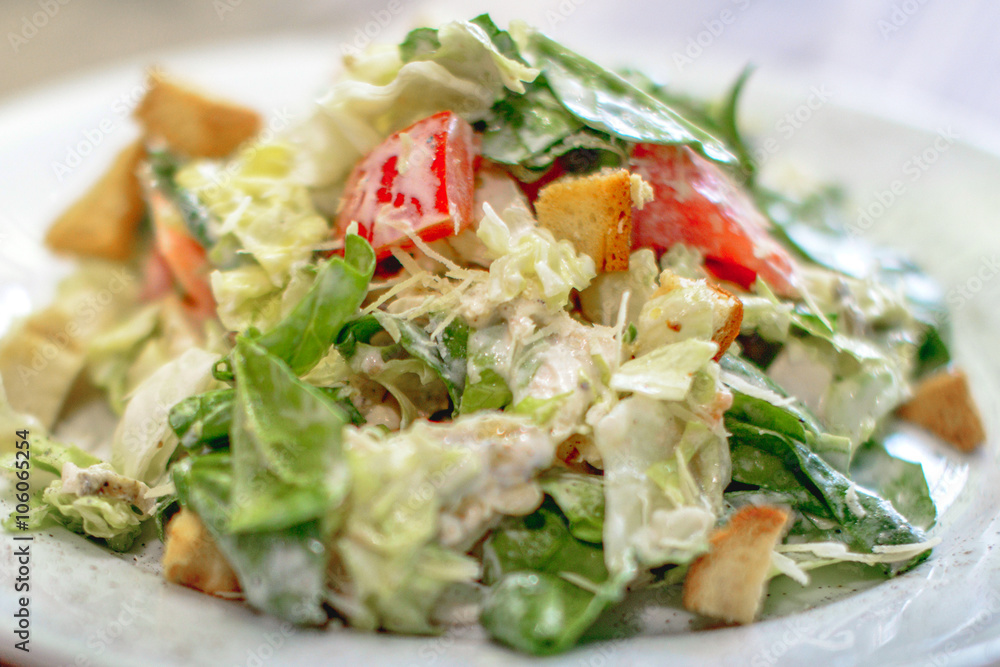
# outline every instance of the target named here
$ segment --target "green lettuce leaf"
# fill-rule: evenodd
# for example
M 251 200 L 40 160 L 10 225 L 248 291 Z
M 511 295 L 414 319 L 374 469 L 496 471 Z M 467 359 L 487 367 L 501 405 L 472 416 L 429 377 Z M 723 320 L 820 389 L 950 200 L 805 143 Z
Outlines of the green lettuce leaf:
M 607 607 L 619 601 L 624 594 L 626 577 L 610 577 L 600 545 L 582 541 L 574 537 L 564 518 L 554 506 L 547 503 L 529 517 L 507 520 L 492 533 L 484 548 L 484 561 L 487 565 L 486 581 L 493 584 L 484 601 L 480 618 L 481 623 L 494 638 L 520 650 L 537 655 L 547 655 L 562 652 L 574 645 Z
M 914 525 L 926 530 L 932 527 L 936 519 L 936 508 L 931 497 L 926 477 L 920 464 L 898 458 L 891 454 L 883 443 L 876 441 L 867 441 L 856 453 L 851 464 L 851 477 L 856 483 L 874 491 L 887 500 Z
M 662 400 L 675 401 L 683 400 L 690 390 L 696 372 L 714 357 L 718 349 L 718 345 L 712 341 L 691 338 L 656 348 L 646 354 L 624 363 L 612 376 L 610 384 L 611 388 L 620 391 L 641 394 Z
M 546 494 L 551 497 L 568 521 L 570 533 L 579 540 L 592 543 L 601 543 L 602 539 L 605 509 L 604 504 L 604 489 L 602 476 L 596 475 L 577 473 L 564 469 L 554 469 L 540 479 L 541 487 Z
M 82 496 L 63 492 L 61 480 L 56 480 L 46 488 L 41 498 L 48 507 L 49 516 L 70 530 L 82 534 L 103 539 L 114 551 L 128 551 L 141 531 L 141 523 L 145 516 L 128 502 L 120 498 L 91 495 Z
M 737 161 L 724 142 L 690 120 L 666 103 L 640 90 L 618 75 L 595 64 L 540 33 L 534 32 L 529 35 L 523 48 L 542 71 L 550 87 L 562 105 L 581 121 L 591 128 L 633 142 L 692 145 L 712 160 L 724 163 L 732 163 Z
M 313 367 L 327 352 L 345 323 L 355 315 L 365 296 L 376 264 L 374 252 L 368 242 L 355 234 L 346 236 L 345 256 L 332 258 L 323 266 L 310 290 L 291 312 L 272 329 L 260 337 L 259 344 L 288 364 L 296 375 L 301 375 Z
M 529 211 L 516 205 L 507 209 L 499 216 L 485 203 L 483 217 L 476 232 L 494 258 L 489 270 L 488 297 L 498 303 L 511 300 L 525 293 L 529 296 L 538 295 L 552 311 L 564 308 L 568 302 L 571 291 L 584 289 L 596 275 L 595 263 L 589 256 L 578 253 L 571 242 L 564 240 L 556 240 L 548 230 L 537 226 Z
M 468 382 L 463 391 L 460 402 L 460 414 L 469 414 L 484 410 L 501 410 L 510 405 L 513 397 L 509 387 L 503 377 L 492 369 L 486 368 L 479 372 L 479 380 L 475 382 Z
M 207 391 L 214 383 L 212 372 L 219 355 L 194 347 L 174 360 L 163 366 L 141 384 L 129 401 L 113 437 L 111 464 L 126 477 L 155 486 L 165 475 L 168 462 L 179 442 L 168 424 L 169 409 L 185 398 Z
M 212 447 L 227 445 L 236 390 L 230 388 L 217 390 L 189 397 L 181 401 L 172 407 L 168 416 L 168 422 L 171 428 L 180 439 L 180 445 L 190 450 L 199 445 L 208 445 Z
M 320 520 L 312 520 L 275 530 L 238 534 L 230 532 L 231 517 L 243 501 L 252 500 L 252 496 L 245 496 L 236 491 L 231 455 L 222 452 L 186 458 L 172 467 L 172 474 L 180 503 L 194 511 L 209 530 L 216 544 L 236 573 L 248 602 L 256 608 L 295 624 L 318 625 L 326 623 L 327 615 L 322 605 L 327 563 L 329 557 Z
M 230 433 L 233 470 L 233 495 L 242 499 L 229 518 L 228 530 L 235 533 L 278 530 L 323 517 L 347 495 L 349 475 L 341 450 L 341 432 L 348 419 L 340 409 L 318 389 L 298 380 L 287 366 L 253 341 L 239 337 L 232 358 L 236 384 L 236 401 Z
M 793 508 L 835 524 L 835 530 L 825 529 L 817 536 L 821 539 L 839 541 L 862 553 L 872 553 L 876 547 L 916 544 L 924 541 L 924 534 L 897 511 L 889 501 L 858 485 L 828 464 L 804 444 L 785 434 L 743 421 L 727 412 L 726 427 L 729 431 L 733 460 L 733 480 L 756 486 L 785 498 Z M 890 566 L 890 572 L 900 572 L 913 566 L 928 556 L 928 550 L 917 557 Z M 777 472 L 783 466 L 785 473 Z

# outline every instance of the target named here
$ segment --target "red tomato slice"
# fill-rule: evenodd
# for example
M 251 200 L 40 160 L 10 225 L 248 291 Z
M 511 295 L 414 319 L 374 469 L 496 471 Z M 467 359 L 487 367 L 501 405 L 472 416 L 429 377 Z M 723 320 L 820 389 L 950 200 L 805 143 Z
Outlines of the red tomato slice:
M 755 206 L 748 195 L 725 172 L 689 147 L 639 144 L 632 150 L 631 169 L 642 176 L 653 188 L 655 199 L 633 214 L 633 248 L 650 247 L 661 253 L 680 241 L 704 253 L 707 268 L 718 277 L 749 288 L 759 274 L 780 296 L 797 297 L 797 266 L 790 254 L 769 235 L 770 223 Z
M 356 165 L 346 185 L 343 203 L 335 224 L 335 238 L 342 238 L 351 222 L 357 221 L 359 234 L 371 243 L 379 260 L 389 256 L 393 247 L 404 247 L 410 244 L 406 229 L 428 242 L 459 233 L 473 222 L 474 174 L 478 150 L 471 126 L 452 112 L 446 111 L 428 117 L 389 137 Z
M 153 223 L 156 248 L 154 252 L 159 255 L 173 277 L 175 283 L 183 294 L 183 303 L 188 313 L 197 319 L 207 319 L 215 314 L 215 302 L 207 277 L 211 267 L 208 261 L 206 251 L 188 232 L 177 208 L 156 190 L 150 190 L 149 199 Z

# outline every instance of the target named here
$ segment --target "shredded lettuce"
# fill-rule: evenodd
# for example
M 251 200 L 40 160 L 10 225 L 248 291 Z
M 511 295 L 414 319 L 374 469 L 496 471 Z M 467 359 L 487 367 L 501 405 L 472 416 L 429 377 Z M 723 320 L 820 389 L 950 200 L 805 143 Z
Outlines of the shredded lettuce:
M 640 357 L 624 363 L 612 377 L 610 385 L 612 389 L 644 395 L 661 400 L 674 401 L 683 400 L 690 389 L 696 372 L 715 356 L 719 346 L 713 342 L 693 338 L 662 346 Z
M 99 495 L 71 493 L 63 491 L 63 480 L 56 480 L 47 487 L 42 496 L 42 501 L 46 504 L 49 515 L 69 530 L 105 540 L 110 547 L 117 551 L 125 551 L 129 549 L 141 530 L 141 523 L 147 516 L 123 498 Z
M 651 568 L 670 563 L 685 564 L 708 548 L 707 538 L 721 508 L 723 489 L 729 481 L 729 451 L 724 434 L 708 429 L 677 403 L 655 400 L 642 394 L 636 394 L 618 402 L 595 426 L 595 440 L 604 464 L 605 505 L 604 535 L 605 559 L 611 572 L 626 572 L 637 564 Z
M 290 145 L 280 143 L 261 143 L 247 146 L 229 162 L 193 161 L 176 173 L 178 186 L 195 193 L 214 218 L 213 236 L 218 239 L 213 257 L 216 264 L 229 264 L 211 275 L 211 280 L 220 318 L 229 329 L 239 331 L 273 321 L 284 289 L 303 280 L 302 269 L 311 262 L 315 248 L 329 237 L 329 226 L 325 219 L 316 212 L 306 186 L 293 175 L 295 153 Z M 240 258 L 252 260 L 251 268 L 218 255 L 223 250 L 236 245 Z
M 516 91 L 537 75 L 537 71 L 503 53 L 482 23 L 458 21 L 448 24 L 437 31 L 436 40 L 423 40 L 424 48 L 407 50 L 408 62 L 404 62 L 399 51 L 369 51 L 349 58 L 349 76 L 334 84 L 312 118 L 295 131 L 295 138 L 302 147 L 302 171 L 313 186 L 325 188 L 342 180 L 360 157 L 374 148 L 387 136 L 441 110 L 457 111 L 470 120 L 481 117 L 509 86 Z
M 154 485 L 164 477 L 167 464 L 179 441 L 169 428 L 168 418 L 170 409 L 181 400 L 207 390 L 213 383 L 212 370 L 218 360 L 218 355 L 193 347 L 175 360 L 164 365 L 138 387 L 126 407 L 122 418 L 113 436 L 111 463 L 126 477 Z
M 497 215 L 489 205 L 484 204 L 484 215 L 476 232 L 494 258 L 489 270 L 488 296 L 491 300 L 498 303 L 511 300 L 525 293 L 539 295 L 551 310 L 565 308 L 572 289 L 584 289 L 596 275 L 595 263 L 589 256 L 579 253 L 568 240 L 556 241 L 549 231 L 539 227 L 527 209 L 515 205 L 505 210 L 502 215 Z
M 335 544 L 338 557 L 331 603 L 357 627 L 419 633 L 434 631 L 430 616 L 438 597 L 450 584 L 473 581 L 479 574 L 478 564 L 459 549 L 448 548 L 445 544 L 471 544 L 486 528 L 492 515 L 499 510 L 530 512 L 541 499 L 538 489 L 529 483 L 536 471 L 550 464 L 555 445 L 547 435 L 519 418 L 487 413 L 438 425 L 420 422 L 396 434 L 386 435 L 377 429 L 345 430 L 345 445 L 353 480 L 349 504 L 351 511 Z M 510 506 L 510 491 L 523 486 L 526 498 Z M 517 448 L 524 452 L 520 457 L 513 454 Z M 472 525 L 464 526 L 466 516 Z

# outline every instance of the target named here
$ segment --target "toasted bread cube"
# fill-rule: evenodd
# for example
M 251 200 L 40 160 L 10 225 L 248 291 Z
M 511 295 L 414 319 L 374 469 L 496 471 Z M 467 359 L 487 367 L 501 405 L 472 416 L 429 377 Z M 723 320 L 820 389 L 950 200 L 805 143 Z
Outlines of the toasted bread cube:
M 561 178 L 543 187 L 535 203 L 537 218 L 541 226 L 551 231 L 556 238 L 570 240 L 579 252 L 589 255 L 594 261 L 598 272 L 624 271 L 628 269 L 632 231 L 632 202 L 630 173 L 624 169 L 602 171 L 588 176 Z
M 712 340 L 717 343 L 719 349 L 714 359 L 719 360 L 740 332 L 743 314 L 743 305 L 740 299 L 723 288 L 706 281 L 705 286 L 708 290 L 713 310 L 713 331 Z M 660 276 L 660 286 L 652 293 L 650 300 L 678 289 L 691 286 L 700 281 L 681 277 L 666 269 Z
M 120 152 L 109 169 L 93 187 L 67 210 L 53 223 L 46 236 L 46 244 L 54 251 L 123 261 L 129 258 L 135 245 L 137 231 L 144 214 L 144 208 L 140 183 L 135 171 L 146 153 L 141 142 L 135 142 Z
M 163 140 L 171 151 L 190 157 L 220 158 L 230 154 L 240 145 L 257 134 L 261 127 L 261 117 L 254 111 L 238 105 L 204 96 L 169 79 L 154 71 L 149 74 L 149 89 L 134 114 L 144 130 L 146 140 Z
M 165 529 L 165 549 L 162 562 L 164 577 L 169 581 L 190 587 L 212 595 L 229 596 L 242 591 L 237 576 L 223 555 L 218 549 L 210 533 L 195 513 L 182 507 L 170 520 Z
M 972 451 L 982 444 L 986 436 L 980 415 L 970 391 L 965 373 L 959 370 L 947 369 L 928 376 L 917 385 L 914 397 L 895 411 L 899 417 L 923 427 L 963 452 Z
M 773 549 L 780 541 L 786 529 L 789 513 L 781 508 L 766 506 L 748 506 L 740 509 L 732 516 L 726 526 L 715 530 L 710 537 L 710 550 L 691 564 L 685 579 L 683 591 L 683 605 L 689 610 L 727 622 L 744 624 L 752 622 L 760 611 L 766 589 L 767 576 L 771 567 Z

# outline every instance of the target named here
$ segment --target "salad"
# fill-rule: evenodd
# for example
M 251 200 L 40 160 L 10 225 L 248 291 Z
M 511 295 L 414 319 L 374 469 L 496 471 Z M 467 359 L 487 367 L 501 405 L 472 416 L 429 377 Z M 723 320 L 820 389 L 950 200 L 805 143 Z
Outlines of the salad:
M 21 441 L 3 459 L 17 508 L 4 524 L 10 531 L 58 524 L 118 551 L 130 551 L 144 526 L 154 524 L 162 540 L 164 578 L 308 627 L 339 621 L 359 630 L 430 634 L 442 631 L 454 600 L 474 600 L 482 627 L 499 642 L 535 655 L 561 652 L 577 644 L 600 615 L 640 588 L 677 586 L 684 608 L 716 622 L 749 624 L 759 617 L 769 581 L 786 576 L 807 587 L 814 569 L 850 561 L 891 578 L 931 557 L 936 510 L 920 465 L 893 456 L 882 443 L 901 417 L 966 452 L 986 439 L 964 375 L 949 362 L 947 319 L 938 288 L 910 260 L 850 235 L 839 217 L 840 193 L 828 188 L 793 198 L 761 183 L 737 123 L 737 107 L 749 70 L 717 101 L 693 100 L 635 71 L 609 71 L 522 23 L 501 30 L 485 15 L 410 32 L 403 42 L 345 57 L 343 72 L 304 122 L 274 136 L 254 111 L 204 95 L 155 70 L 135 116 L 142 133 L 93 188 L 54 223 L 46 239 L 52 249 L 81 258 L 51 306 L 24 319 L 0 345 L 0 422 Z M 93 396 L 117 416 L 106 457 L 60 438 L 60 425 Z M 97 298 L 92 317 L 72 316 Z

